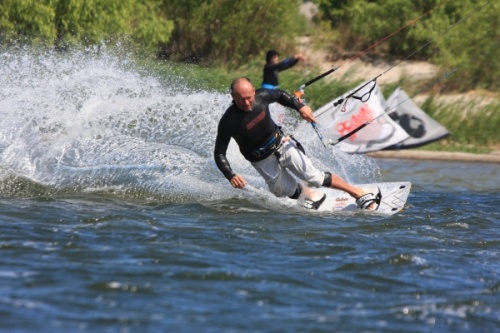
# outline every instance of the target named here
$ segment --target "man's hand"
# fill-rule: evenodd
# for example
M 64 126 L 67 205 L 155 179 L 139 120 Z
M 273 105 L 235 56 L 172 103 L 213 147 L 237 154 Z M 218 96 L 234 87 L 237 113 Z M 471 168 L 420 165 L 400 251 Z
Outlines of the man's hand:
M 307 106 L 303 106 L 299 111 L 300 114 L 303 119 L 311 123 L 317 123 L 317 122 L 313 115 L 312 109 L 309 106 L 305 105 Z
M 241 176 L 240 175 L 236 175 L 232 177 L 230 181 L 231 185 L 235 188 L 238 188 L 243 189 L 246 184 L 247 186 L 247 183 L 245 179 Z
M 296 59 L 300 61 L 300 60 L 304 61 L 305 59 L 305 58 L 304 54 L 300 53 L 296 54 L 294 56 L 295 60 Z

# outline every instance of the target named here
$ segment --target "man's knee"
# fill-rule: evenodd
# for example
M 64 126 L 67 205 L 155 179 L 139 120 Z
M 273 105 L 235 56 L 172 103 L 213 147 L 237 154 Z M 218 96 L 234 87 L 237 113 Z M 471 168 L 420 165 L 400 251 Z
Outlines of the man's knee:
M 322 186 L 326 187 L 330 187 L 332 183 L 332 174 L 329 172 L 325 172 L 325 176 L 323 181 Z
M 288 197 L 292 198 L 297 193 L 297 189 L 301 190 L 300 189 L 300 187 L 297 183 L 297 185 L 291 184 L 288 185 L 284 184 L 268 183 L 268 185 L 269 191 L 277 197 Z M 300 191 L 299 194 L 300 196 Z
M 302 191 L 301 186 L 299 185 L 297 185 L 296 189 L 293 195 L 289 196 L 292 199 L 298 199 Z

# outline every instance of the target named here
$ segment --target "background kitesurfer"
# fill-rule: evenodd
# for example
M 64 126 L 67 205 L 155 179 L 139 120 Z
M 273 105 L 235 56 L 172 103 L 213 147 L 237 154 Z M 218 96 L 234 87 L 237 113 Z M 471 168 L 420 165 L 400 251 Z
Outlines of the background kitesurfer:
M 234 80 L 230 88 L 233 101 L 219 121 L 214 151 L 214 158 L 218 167 L 234 188 L 243 188 L 248 184 L 243 176 L 234 173 L 227 159 L 226 154 L 231 138 L 235 140 L 242 154 L 252 165 L 265 180 L 271 192 L 279 197 L 287 196 L 293 199 L 300 199 L 302 204 L 307 208 L 316 209 L 322 204 L 326 197 L 323 193 L 313 190 L 307 186 L 297 183 L 294 175 L 311 186 L 318 187 L 323 186 L 342 190 L 357 199 L 358 207 L 365 209 L 376 209 L 381 197 L 367 192 L 362 189 L 349 184 L 337 175 L 330 172 L 323 172 L 317 169 L 306 155 L 300 143 L 290 136 L 286 136 L 273 120 L 269 109 L 269 105 L 276 102 L 286 107 L 292 108 L 298 111 L 303 119 L 309 122 L 316 122 L 311 108 L 292 95 L 279 89 L 256 89 L 248 78 L 242 77 Z
M 280 62 L 279 59 L 279 53 L 275 50 L 269 50 L 266 55 L 266 63 L 263 70 L 263 77 L 262 88 L 271 89 L 275 89 L 279 88 L 279 83 L 278 72 L 291 68 L 301 60 L 305 60 L 304 54 L 300 53 L 297 54 L 292 57 L 288 57 Z

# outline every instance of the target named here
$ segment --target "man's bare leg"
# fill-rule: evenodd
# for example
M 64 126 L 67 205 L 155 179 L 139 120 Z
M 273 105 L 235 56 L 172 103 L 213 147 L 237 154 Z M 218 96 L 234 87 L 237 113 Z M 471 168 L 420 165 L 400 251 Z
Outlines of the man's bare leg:
M 347 193 L 356 199 L 367 193 L 366 191 L 360 188 L 351 185 L 344 180 L 338 176 L 332 173 L 331 176 L 332 181 L 331 182 L 330 187 L 336 189 L 341 190 Z M 377 208 L 377 207 L 376 203 L 372 203 L 369 207 L 370 210 L 373 210 Z
M 314 201 L 317 201 L 321 199 L 323 195 L 323 193 L 319 191 L 316 191 L 307 186 L 303 184 L 300 185 L 302 190 L 301 197 Z
M 354 198 L 357 199 L 368 192 L 360 188 L 351 185 L 344 180 L 340 177 L 334 174 L 331 174 L 331 183 L 329 187 L 346 192 Z M 301 188 L 302 192 L 300 198 L 302 200 L 308 199 L 314 202 L 320 201 L 324 194 L 320 191 L 316 191 L 305 185 L 301 184 Z M 377 203 L 372 203 L 367 209 L 373 210 L 377 208 Z
M 325 199 L 326 195 L 323 192 L 314 190 L 307 186 L 303 184 L 300 184 L 301 192 L 301 193 L 298 199 L 299 203 L 303 206 L 310 209 L 318 209 L 321 205 Z

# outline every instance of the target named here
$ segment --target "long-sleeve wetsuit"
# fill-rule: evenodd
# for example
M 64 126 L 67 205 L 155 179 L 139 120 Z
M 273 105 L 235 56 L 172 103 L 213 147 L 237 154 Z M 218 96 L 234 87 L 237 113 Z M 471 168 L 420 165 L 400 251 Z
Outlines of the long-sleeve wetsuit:
M 280 62 L 276 63 L 268 63 L 264 66 L 263 75 L 263 86 L 272 86 L 277 87 L 279 86 L 278 73 L 280 71 L 282 71 L 294 66 L 294 65 L 300 60 L 294 57 L 289 57 Z
M 214 152 L 214 158 L 217 165 L 220 170 L 229 181 L 235 174 L 232 170 L 226 156 L 227 149 L 231 138 L 235 139 L 243 156 L 248 160 L 252 162 L 262 160 L 274 152 L 271 151 L 261 156 L 255 156 L 254 152 L 263 146 L 272 139 L 277 130 L 277 126 L 271 116 L 269 108 L 270 104 L 276 102 L 284 106 L 298 110 L 304 106 L 298 99 L 284 91 L 280 90 L 257 89 L 253 106 L 251 111 L 246 111 L 240 110 L 234 102 L 231 105 L 225 112 L 219 123 Z

